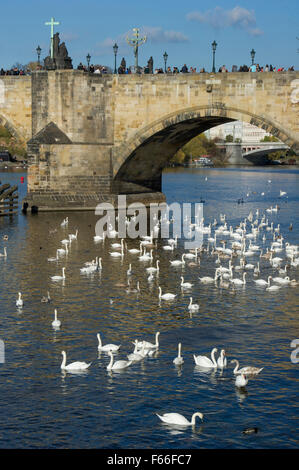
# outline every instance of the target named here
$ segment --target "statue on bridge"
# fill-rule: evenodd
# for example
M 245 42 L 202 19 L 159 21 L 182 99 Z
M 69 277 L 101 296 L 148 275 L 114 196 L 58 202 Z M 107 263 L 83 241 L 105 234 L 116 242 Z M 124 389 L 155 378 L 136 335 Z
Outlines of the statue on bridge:
M 60 44 L 59 32 L 56 32 L 53 37 L 53 57 L 47 56 L 44 60 L 44 66 L 46 70 L 67 69 L 73 69 L 72 63 L 72 59 L 68 56 L 68 52 L 64 42 Z

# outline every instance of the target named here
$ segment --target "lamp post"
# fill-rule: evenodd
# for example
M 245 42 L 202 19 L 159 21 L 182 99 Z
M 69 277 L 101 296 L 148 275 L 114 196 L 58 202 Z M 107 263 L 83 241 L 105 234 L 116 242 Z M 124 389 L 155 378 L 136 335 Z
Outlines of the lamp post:
M 40 66 L 40 61 L 41 49 L 39 45 L 38 46 L 36 49 L 37 54 L 38 58 L 38 66 Z
M 167 72 L 166 67 L 168 56 L 167 52 L 165 50 L 165 53 L 163 55 L 165 67 L 165 74 Z
M 90 61 L 91 57 L 89 53 L 88 53 L 86 57 L 87 61 L 88 69 L 88 73 L 90 70 Z
M 117 74 L 116 63 L 116 58 L 118 50 L 118 46 L 116 42 L 113 47 L 115 61 L 114 59 L 114 74 Z
M 256 52 L 253 48 L 250 53 L 251 54 L 252 64 L 253 65 L 254 64 L 254 60 Z
M 212 44 L 213 58 L 213 63 L 212 72 L 214 73 L 216 72 L 215 65 L 215 53 L 217 45 L 216 41 L 214 40 Z

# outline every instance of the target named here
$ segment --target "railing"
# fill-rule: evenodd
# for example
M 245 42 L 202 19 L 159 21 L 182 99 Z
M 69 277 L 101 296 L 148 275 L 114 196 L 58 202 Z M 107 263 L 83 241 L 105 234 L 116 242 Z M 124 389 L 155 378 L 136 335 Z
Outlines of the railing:
M 7 183 L 0 186 L 0 217 L 3 216 L 12 215 L 18 213 L 18 193 L 14 192 L 18 189 L 17 185 L 11 187 L 10 184 Z

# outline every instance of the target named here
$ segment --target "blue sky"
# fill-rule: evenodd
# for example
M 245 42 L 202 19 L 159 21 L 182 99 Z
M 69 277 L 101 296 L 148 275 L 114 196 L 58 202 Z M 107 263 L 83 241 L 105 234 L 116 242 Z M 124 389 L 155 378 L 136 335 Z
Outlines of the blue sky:
M 72 58 L 74 67 L 81 61 L 86 64 L 86 54 L 90 53 L 92 63 L 106 64 L 113 67 L 114 59 L 112 46 L 116 40 L 119 46 L 118 61 L 124 56 L 129 66 L 134 63 L 133 50 L 125 41 L 126 35 L 135 27 L 139 27 L 141 35 L 147 34 L 147 42 L 140 48 L 139 59 L 140 65 L 145 65 L 149 57 L 153 55 L 154 67 L 163 66 L 163 52 L 168 51 L 168 65 L 181 67 L 185 63 L 189 66 L 204 67 L 210 72 L 212 64 L 211 42 L 215 39 L 218 44 L 216 55 L 216 68 L 224 64 L 231 70 L 232 65 L 251 64 L 250 51 L 253 47 L 256 51 L 256 61 L 261 65 L 270 64 L 287 67 L 293 65 L 298 69 L 299 55 L 297 51 L 299 43 L 296 39 L 299 35 L 299 0 L 250 0 L 219 0 L 210 2 L 199 0 L 153 0 L 146 2 L 139 0 L 12 0 L 1 4 L 1 24 L 0 59 L 1 67 L 8 68 L 16 62 L 27 63 L 32 60 L 36 60 L 36 46 L 41 45 L 43 58 L 48 54 L 50 42 L 50 28 L 44 25 L 52 16 L 61 23 L 54 31 L 59 31 L 61 39 L 65 41 L 69 54 Z

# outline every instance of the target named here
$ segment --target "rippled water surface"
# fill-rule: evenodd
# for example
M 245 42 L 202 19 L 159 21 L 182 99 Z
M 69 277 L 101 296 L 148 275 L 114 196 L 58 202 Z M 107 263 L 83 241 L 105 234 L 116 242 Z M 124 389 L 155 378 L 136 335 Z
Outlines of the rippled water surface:
M 198 277 L 214 275 L 216 257 L 202 253 L 200 267 L 187 262 L 184 267 L 171 267 L 169 261 L 180 257 L 185 250 L 182 240 L 170 254 L 161 248 L 166 242 L 160 239 L 153 251 L 154 261 L 160 259 L 160 273 L 153 283 L 148 283 L 145 269 L 149 264 L 126 252 L 122 261 L 109 256 L 111 239 L 96 245 L 93 240 L 97 218 L 93 213 L 67 213 L 21 214 L 11 219 L 0 217 L 0 253 L 7 246 L 8 257 L 0 259 L 0 337 L 5 343 L 5 363 L 0 364 L 0 448 L 284 448 L 298 448 L 298 365 L 291 362 L 291 341 L 299 336 L 298 303 L 298 287 L 284 287 L 273 293 L 256 287 L 252 271 L 248 271 L 245 286 L 238 289 L 220 288 L 219 283 L 202 285 Z M 169 202 L 198 202 L 203 198 L 205 225 L 226 213 L 228 225 L 235 227 L 251 212 L 260 211 L 259 220 L 264 213 L 275 228 L 279 224 L 285 241 L 298 245 L 299 171 L 293 169 L 261 168 L 170 170 L 163 175 L 163 189 Z M 156 331 L 160 332 L 160 347 L 158 353 L 118 373 L 105 370 L 110 358 L 104 353 L 98 354 L 96 333 L 101 333 L 103 342 L 122 344 L 116 359 L 124 359 L 133 349 L 132 341 L 136 338 L 154 342 Z M 228 361 L 236 357 L 242 366 L 251 365 L 264 368 L 259 376 L 249 381 L 245 389 L 235 388 L 232 364 L 223 370 L 203 371 L 194 365 L 193 354 L 209 356 L 213 347 L 226 350 Z M 196 410 L 204 413 L 204 420 L 193 427 L 182 428 L 163 424 L 156 415 L 171 412 L 181 413 L 189 419 Z M 67 363 L 79 360 L 93 363 L 85 374 L 61 373 L 61 350 L 67 351 Z M 78 239 L 72 242 L 68 256 L 61 256 L 57 262 L 48 262 L 69 232 L 74 234 L 78 228 Z M 102 257 L 103 270 L 90 275 L 80 275 L 80 267 L 97 256 Z M 0 181 L 19 184 L 20 198 L 24 196 L 26 189 L 20 182 L 21 173 L 1 172 Z M 273 233 L 263 229 L 254 242 L 265 251 L 273 239 Z M 126 293 L 128 263 L 132 264 L 132 287 L 140 280 L 140 293 Z M 261 278 L 278 275 L 266 259 L 260 259 Z M 158 284 L 164 291 L 178 294 L 174 302 L 158 301 Z M 173 363 L 179 341 L 182 345 L 183 366 L 177 368 Z M 52 282 L 50 276 L 60 274 L 62 266 L 66 266 L 66 279 L 62 282 Z M 194 285 L 191 291 L 181 292 L 180 275 Z M 55 332 L 51 325 L 55 307 L 62 327 Z M 190 293 L 200 310 L 190 315 L 188 308 Z M 21 310 L 16 307 L 16 297 L 21 290 L 25 304 Z M 244 436 L 242 432 L 247 427 L 258 427 L 259 433 Z M 298 268 L 290 267 L 288 277 L 299 279 Z M 52 303 L 41 303 L 41 298 L 49 290 Z M 265 213 L 266 208 L 279 204 L 278 213 Z M 69 218 L 68 228 L 61 228 L 59 224 L 67 214 Z M 127 240 L 128 248 L 138 247 L 138 240 Z M 256 264 L 259 259 L 259 252 L 246 261 Z M 287 196 L 279 197 L 280 190 L 287 191 Z M 218 236 L 219 243 L 230 238 Z M 241 277 L 241 273 L 236 271 L 233 277 Z M 277 255 L 285 259 L 285 251 Z M 267 238 L 263 244 L 262 237 L 265 233 Z M 240 264 L 237 257 L 232 264 Z M 221 260 L 225 267 L 229 260 Z M 236 203 L 242 197 L 244 204 Z M 2 239 L 7 233 L 8 241 Z

